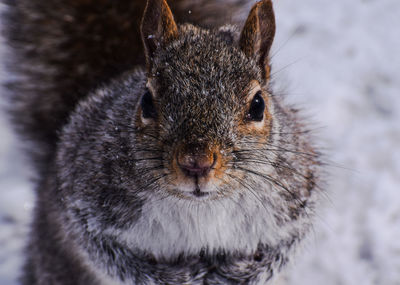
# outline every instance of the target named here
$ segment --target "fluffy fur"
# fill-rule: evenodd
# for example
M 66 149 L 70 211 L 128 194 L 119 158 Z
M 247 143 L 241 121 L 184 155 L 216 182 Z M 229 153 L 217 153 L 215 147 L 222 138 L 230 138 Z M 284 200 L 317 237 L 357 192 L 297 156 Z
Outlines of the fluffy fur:
M 66 47 L 60 42 L 73 40 L 69 30 L 55 44 L 35 31 L 32 42 L 44 41 L 44 46 L 60 57 L 61 62 L 42 55 L 33 58 L 39 62 L 39 71 L 33 69 L 27 73 L 30 88 L 16 97 L 14 102 L 23 102 L 13 111 L 19 115 L 23 109 L 30 113 L 19 121 L 41 146 L 41 174 L 38 186 L 38 199 L 24 278 L 26 284 L 265 284 L 272 280 L 293 255 L 297 245 L 309 230 L 320 191 L 317 187 L 320 170 L 319 156 L 296 110 L 284 107 L 280 99 L 273 95 L 268 74 L 269 64 L 265 55 L 259 61 L 257 47 L 263 46 L 255 25 L 251 24 L 242 36 L 232 27 L 206 29 L 188 24 L 178 25 L 177 30 L 168 31 L 169 38 L 150 46 L 153 33 L 144 38 L 147 58 L 147 70 L 133 65 L 143 54 L 136 50 L 129 50 L 126 43 L 137 40 L 116 34 L 114 44 L 131 53 L 123 64 L 117 49 L 104 44 L 99 50 L 109 51 L 111 59 L 102 56 L 95 65 L 84 64 L 79 74 L 79 63 L 71 63 L 76 79 L 69 74 L 66 78 L 71 85 L 62 92 L 66 62 L 72 59 L 71 50 L 65 53 L 57 48 Z M 199 143 L 219 150 L 216 155 L 221 163 L 221 175 L 203 183 L 197 176 L 196 183 L 208 195 L 194 198 L 186 188 L 194 187 L 192 183 L 183 184 L 172 165 L 178 148 Z M 244 120 L 249 108 L 249 87 L 255 80 L 266 101 L 265 117 L 262 122 L 254 123 Z M 13 16 L 25 14 L 39 20 L 50 12 L 52 21 L 59 21 L 50 11 L 34 2 L 17 1 L 10 9 Z M 152 94 L 158 116 L 153 119 L 143 119 L 141 100 L 149 89 Z M 98 5 L 87 1 L 71 1 L 70 5 L 58 4 L 53 9 L 68 8 L 83 14 L 86 8 Z M 90 57 L 91 45 L 71 31 L 83 61 Z M 45 123 L 43 131 L 33 122 L 24 122 L 36 112 L 56 124 Z M 162 5 L 164 17 L 160 24 L 174 30 L 168 11 Z M 52 87 L 39 94 L 38 72 L 46 74 L 43 85 Z M 242 45 L 254 39 L 254 47 L 243 53 Z M 271 3 L 266 0 L 252 10 L 256 13 Z M 91 27 L 89 14 L 80 25 Z M 112 45 L 112 40 L 100 35 L 99 40 Z M 40 27 L 56 33 L 58 26 Z M 130 13 L 116 5 L 124 18 Z M 262 22 L 263 14 L 250 14 Z M 68 22 L 68 13 L 64 11 L 61 18 Z M 123 17 L 116 23 L 119 28 L 124 25 Z M 33 44 L 33 50 L 40 51 L 40 45 Z M 106 14 L 110 22 L 117 17 Z M 166 2 L 153 0 L 154 5 Z M 99 32 L 106 32 L 102 23 Z M 72 97 L 68 104 L 62 101 Z M 96 68 L 103 61 L 103 66 Z

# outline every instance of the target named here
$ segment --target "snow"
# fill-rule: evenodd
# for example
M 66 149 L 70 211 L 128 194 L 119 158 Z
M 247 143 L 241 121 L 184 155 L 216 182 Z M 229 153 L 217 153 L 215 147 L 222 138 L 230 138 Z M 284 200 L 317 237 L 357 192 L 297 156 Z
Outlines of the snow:
M 338 0 L 334 1 L 312 0 L 274 0 L 277 19 L 277 35 L 272 53 L 276 80 L 284 89 L 289 101 L 300 105 L 318 127 L 319 144 L 326 150 L 330 174 L 325 202 L 309 241 L 290 269 L 288 275 L 288 284 L 329 285 L 381 284 L 386 285 L 400 285 L 400 68 L 400 15 L 400 2 L 396 0 Z M 29 168 L 18 143 L 6 119 L 5 112 L 0 112 L 0 285 L 15 284 L 22 262 L 22 249 L 28 234 L 28 225 L 34 198 Z M 1 79 L 8 75 L 0 71 Z M 0 48 L 4 46 L 0 38 Z
M 329 160 L 333 162 L 328 190 L 329 200 L 315 228 L 315 233 L 305 250 L 295 262 L 289 277 L 290 284 L 400 284 L 400 127 L 400 93 L 400 57 L 395 54 L 400 47 L 400 35 L 397 30 L 400 25 L 400 1 L 328 1 L 306 0 L 297 2 L 281 0 L 276 6 L 278 34 L 277 42 L 282 41 L 294 34 L 287 44 L 278 52 L 275 62 L 277 67 L 301 59 L 285 70 L 285 77 L 292 81 L 289 97 L 294 102 L 301 102 L 313 115 L 313 120 L 324 127 L 320 131 L 321 143 L 328 151 Z

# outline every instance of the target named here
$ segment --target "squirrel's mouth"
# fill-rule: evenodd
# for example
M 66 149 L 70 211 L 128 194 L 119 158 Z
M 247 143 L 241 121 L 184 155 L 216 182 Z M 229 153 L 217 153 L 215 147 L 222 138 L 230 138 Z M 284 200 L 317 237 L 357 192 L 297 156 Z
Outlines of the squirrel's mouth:
M 215 188 L 213 184 L 209 182 L 205 182 L 198 179 L 191 179 L 191 181 L 186 181 L 186 183 L 182 183 L 176 184 L 173 187 L 169 188 L 169 193 L 181 199 L 194 200 L 202 200 L 207 199 L 205 200 L 213 199 L 217 198 L 219 192 L 214 189 Z
M 195 190 L 192 192 L 193 196 L 200 198 L 204 197 L 209 195 L 211 193 L 204 191 L 202 191 L 198 183 L 198 181 L 196 181 Z

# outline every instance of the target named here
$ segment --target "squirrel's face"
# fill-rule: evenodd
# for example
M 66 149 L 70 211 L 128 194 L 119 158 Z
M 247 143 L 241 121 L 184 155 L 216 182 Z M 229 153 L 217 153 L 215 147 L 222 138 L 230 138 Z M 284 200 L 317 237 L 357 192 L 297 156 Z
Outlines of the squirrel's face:
M 243 167 L 238 159 L 243 151 L 249 151 L 265 144 L 270 138 L 273 116 L 268 88 L 269 72 L 268 53 L 274 32 L 274 21 L 271 17 L 272 7 L 266 2 L 255 6 L 240 36 L 233 28 L 223 27 L 215 31 L 204 30 L 190 25 L 176 26 L 167 6 L 155 11 L 148 7 L 143 20 L 142 33 L 147 55 L 148 78 L 145 91 L 143 92 L 135 123 L 138 129 L 137 143 L 149 145 L 161 150 L 160 175 L 166 175 L 160 181 L 168 193 L 184 199 L 213 199 L 226 196 L 239 187 L 244 172 L 237 170 Z M 158 14 L 158 20 L 154 18 Z
M 221 197 L 228 195 L 238 187 L 242 175 L 234 168 L 242 166 L 238 160 L 239 152 L 249 148 L 247 142 L 252 141 L 254 149 L 268 142 L 272 123 L 270 95 L 266 89 L 267 80 L 263 79 L 257 63 L 252 59 L 247 57 L 237 45 L 235 31 L 226 28 L 213 32 L 198 29 L 192 26 L 187 25 L 180 28 L 180 37 L 166 48 L 154 53 L 152 69 L 149 73 L 145 91 L 142 95 L 135 123 L 139 131 L 138 138 L 143 144 L 147 139 L 147 145 L 162 149 L 162 173 L 166 175 L 164 187 L 170 194 L 187 199 L 204 199 Z

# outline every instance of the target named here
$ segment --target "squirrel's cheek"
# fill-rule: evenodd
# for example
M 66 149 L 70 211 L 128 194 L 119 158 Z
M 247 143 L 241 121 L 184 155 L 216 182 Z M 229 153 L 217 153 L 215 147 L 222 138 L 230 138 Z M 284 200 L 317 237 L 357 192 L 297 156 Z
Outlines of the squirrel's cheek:
M 272 117 L 268 110 L 267 111 L 267 107 L 264 112 L 264 119 L 259 122 L 247 122 L 245 121 L 241 123 L 238 127 L 238 131 L 241 137 L 257 138 L 262 142 L 268 139 L 269 136 L 271 132 L 272 122 Z
M 219 153 L 218 159 L 216 163 L 214 168 L 213 175 L 211 179 L 212 182 L 218 185 L 225 183 L 226 183 L 227 179 L 227 177 L 226 179 L 228 169 L 227 165 L 228 165 L 230 160 L 229 160 L 228 156 L 225 155 L 225 152 L 220 150 Z

